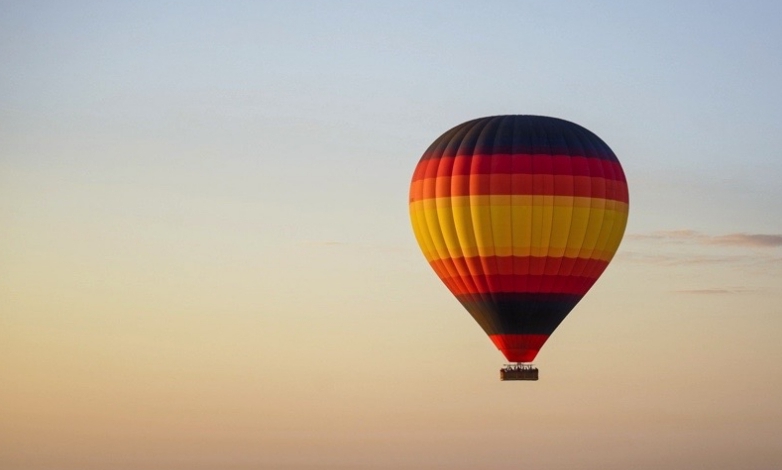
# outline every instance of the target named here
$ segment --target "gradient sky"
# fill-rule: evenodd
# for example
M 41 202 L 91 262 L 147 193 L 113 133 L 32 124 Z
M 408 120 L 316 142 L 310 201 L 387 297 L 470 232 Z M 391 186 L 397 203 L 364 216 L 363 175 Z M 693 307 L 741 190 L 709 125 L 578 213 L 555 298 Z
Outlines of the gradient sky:
M 58 469 L 481 469 L 782 469 L 782 184 L 782 3 L 774 1 L 481 2 L 160 2 L 0 1 L 0 469 L 9 470 Z M 540 352 L 540 382 L 501 383 L 496 372 L 505 360 L 431 271 L 415 243 L 407 214 L 407 190 L 414 166 L 427 146 L 446 129 L 472 118 L 497 114 L 545 114 L 571 120 L 592 130 L 612 147 L 627 172 L 631 203 L 627 235 L 612 265 Z

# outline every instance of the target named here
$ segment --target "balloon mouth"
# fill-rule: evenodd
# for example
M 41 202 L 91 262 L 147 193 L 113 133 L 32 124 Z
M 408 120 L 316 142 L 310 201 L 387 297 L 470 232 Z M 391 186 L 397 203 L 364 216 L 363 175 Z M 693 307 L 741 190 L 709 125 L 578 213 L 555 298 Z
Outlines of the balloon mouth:
M 549 335 L 537 334 L 496 334 L 489 337 L 495 345 L 504 355 L 509 362 L 532 362 L 535 358 L 542 347 L 549 337 Z

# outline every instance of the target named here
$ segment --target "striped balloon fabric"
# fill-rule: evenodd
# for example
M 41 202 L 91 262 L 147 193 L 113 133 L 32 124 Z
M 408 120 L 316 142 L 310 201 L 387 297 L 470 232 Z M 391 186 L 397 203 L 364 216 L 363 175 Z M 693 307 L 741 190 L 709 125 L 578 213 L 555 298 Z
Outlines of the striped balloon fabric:
M 555 329 L 598 279 L 617 250 L 625 229 L 628 213 L 628 191 L 625 177 L 619 162 L 610 148 L 597 136 L 579 125 L 551 117 L 515 115 L 487 117 L 466 122 L 448 131 L 432 143 L 418 163 L 411 182 L 409 209 L 415 236 L 427 260 L 440 278 L 511 362 L 531 362 Z

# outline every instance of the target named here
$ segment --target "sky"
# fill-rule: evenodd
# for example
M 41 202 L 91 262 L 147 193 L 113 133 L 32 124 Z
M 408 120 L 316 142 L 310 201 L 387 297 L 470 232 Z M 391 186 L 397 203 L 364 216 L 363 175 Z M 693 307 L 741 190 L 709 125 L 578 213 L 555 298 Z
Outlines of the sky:
M 772 1 L 400 2 L 0 1 L 0 385 L 0 467 L 7 470 L 70 469 L 486 469 L 765 469 L 782 467 L 782 311 L 782 88 L 782 3 Z M 505 360 L 426 264 L 412 234 L 406 200 L 412 171 L 427 146 L 447 129 L 473 118 L 500 114 L 534 114 L 560 117 L 587 127 L 609 144 L 622 163 L 630 189 L 630 216 L 625 238 L 611 266 L 538 354 L 539 382 L 499 382 L 497 372 Z

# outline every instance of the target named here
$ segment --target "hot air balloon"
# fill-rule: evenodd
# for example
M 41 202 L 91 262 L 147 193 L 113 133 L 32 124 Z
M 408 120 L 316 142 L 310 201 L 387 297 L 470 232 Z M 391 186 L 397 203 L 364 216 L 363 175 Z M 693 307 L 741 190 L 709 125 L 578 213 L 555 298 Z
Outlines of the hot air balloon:
M 557 327 L 603 273 L 618 248 L 626 226 L 629 200 L 626 180 L 617 156 L 598 136 L 578 125 L 558 118 L 524 115 L 509 115 L 479 118 L 454 127 L 435 140 L 423 154 L 413 174 L 409 200 L 410 216 L 416 239 L 426 259 L 440 279 L 472 316 L 509 362 L 501 371 L 501 380 L 538 380 L 538 370 L 530 364 Z

